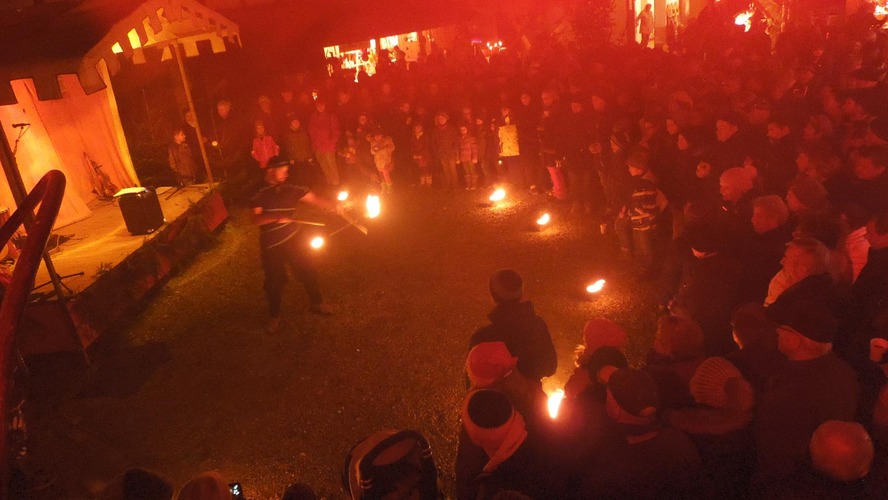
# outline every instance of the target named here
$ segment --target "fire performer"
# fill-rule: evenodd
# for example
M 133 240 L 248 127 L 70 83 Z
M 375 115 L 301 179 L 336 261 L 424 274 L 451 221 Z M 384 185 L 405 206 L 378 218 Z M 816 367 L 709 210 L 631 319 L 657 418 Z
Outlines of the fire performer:
M 270 162 L 265 171 L 266 186 L 253 197 L 250 203 L 254 223 L 259 226 L 261 257 L 264 273 L 264 289 L 269 309 L 270 317 L 266 330 L 269 334 L 279 330 L 283 288 L 287 281 L 286 267 L 289 266 L 294 276 L 303 283 L 311 303 L 309 310 L 314 313 L 326 316 L 333 314 L 328 306 L 324 304 L 318 281 L 318 274 L 314 267 L 306 245 L 301 245 L 297 235 L 301 227 L 293 218 L 293 213 L 300 201 L 339 213 L 339 207 L 336 202 L 319 197 L 307 188 L 287 183 L 289 162 L 285 159 L 276 158 Z

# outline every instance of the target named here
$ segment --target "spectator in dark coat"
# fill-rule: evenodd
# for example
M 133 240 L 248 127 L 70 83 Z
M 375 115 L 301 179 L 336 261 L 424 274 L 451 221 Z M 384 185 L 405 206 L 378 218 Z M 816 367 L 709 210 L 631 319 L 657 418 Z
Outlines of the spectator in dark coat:
M 783 200 L 774 194 L 755 198 L 752 203 L 752 215 L 751 220 L 754 234 L 739 246 L 742 250 L 738 256 L 744 270 L 741 299 L 762 303 L 767 295 L 769 282 L 781 268 L 780 263 L 786 248 L 786 244 L 792 239 L 792 230 L 789 224 L 789 212 Z
M 832 342 L 839 328 L 838 321 L 828 310 L 811 301 L 796 301 L 779 320 L 778 347 L 789 359 L 784 366 L 771 381 L 758 399 L 753 427 L 757 454 L 756 486 L 768 485 L 785 479 L 798 471 L 803 464 L 810 437 L 819 425 L 829 420 L 852 420 L 857 410 L 859 387 L 854 371 L 832 352 Z
M 705 498 L 707 494 L 700 456 L 690 439 L 683 432 L 667 427 L 661 427 L 656 418 L 659 405 L 656 386 L 648 373 L 630 369 L 621 369 L 611 374 L 607 386 L 607 414 L 613 425 L 598 451 L 587 463 L 577 498 L 623 498 L 644 499 L 667 498 Z
M 555 373 L 557 366 L 557 357 L 551 337 L 545 321 L 534 313 L 533 305 L 528 301 L 522 301 L 523 291 L 523 280 L 514 270 L 504 269 L 492 274 L 489 283 L 489 290 L 496 305 L 488 316 L 490 323 L 476 331 L 471 338 L 470 348 L 482 342 L 500 341 L 505 343 L 511 353 L 518 357 L 517 369 L 524 375 L 534 380 L 539 380 Z
M 888 210 L 888 156 L 888 146 L 866 146 L 852 153 L 853 168 L 852 173 L 837 183 L 839 186 L 836 191 L 834 201 L 840 203 L 854 202 L 859 204 L 872 214 L 883 211 Z
M 430 142 L 432 155 L 444 175 L 444 184 L 447 189 L 457 189 L 457 164 L 459 152 L 459 134 L 455 126 L 449 123 L 449 115 L 445 112 L 439 112 L 435 117 L 435 127 L 431 133 Z
M 866 224 L 866 237 L 870 245 L 867 262 L 861 271 L 853 286 L 852 291 L 858 311 L 858 322 L 857 327 L 858 335 L 868 342 L 869 338 L 876 336 L 888 338 L 888 211 L 877 214 Z
M 704 334 L 697 323 L 686 317 L 667 315 L 659 319 L 653 346 L 647 357 L 646 369 L 656 382 L 660 408 L 677 408 L 693 405 L 693 400 L 689 388 L 690 380 L 700 363 L 705 359 Z
M 740 129 L 744 119 L 738 115 L 733 113 L 724 113 L 717 118 L 715 125 L 717 142 L 713 143 L 704 160 L 712 166 L 712 173 L 716 178 L 729 168 L 742 166 L 749 153 L 749 147 Z
M 752 201 L 756 194 L 754 188 L 755 171 L 751 168 L 733 167 L 723 172 L 719 178 L 720 192 L 723 200 L 720 221 L 720 225 L 726 233 L 730 250 L 736 250 L 740 248 L 740 242 L 747 240 L 751 236 L 752 230 L 751 224 L 752 208 Z
M 563 484 L 554 462 L 550 456 L 551 450 L 544 447 L 538 437 L 528 433 L 522 416 L 515 411 L 506 395 L 497 391 L 485 389 L 471 392 L 466 398 L 462 406 L 462 430 L 456 462 L 456 494 L 458 499 L 492 499 L 499 491 L 516 491 L 534 498 L 558 498 L 558 486 Z
M 755 457 L 751 435 L 748 427 L 753 417 L 754 390 L 749 382 L 744 379 L 738 368 L 724 358 L 712 357 L 705 360 L 698 368 L 691 380 L 690 389 L 696 403 L 693 407 L 682 408 L 670 411 L 665 416 L 665 420 L 672 426 L 688 434 L 699 450 L 703 459 L 704 468 L 714 488 L 716 498 L 744 498 L 744 491 L 753 469 Z
M 797 137 L 791 132 L 790 121 L 779 117 L 774 117 L 767 124 L 767 135 L 768 143 L 765 149 L 759 168 L 764 190 L 767 194 L 785 195 L 789 184 L 795 175 L 797 170 L 794 162 L 797 149 Z
M 736 260 L 721 251 L 715 228 L 703 225 L 689 228 L 688 239 L 694 258 L 686 260 L 683 267 L 681 281 L 670 307 L 675 314 L 687 316 L 697 322 L 704 332 L 707 355 L 722 355 L 736 349 L 731 337 L 730 316 L 738 301 L 738 291 L 742 273 L 740 265 Z
M 739 369 L 745 379 L 749 381 L 757 392 L 764 390 L 768 381 L 781 369 L 786 361 L 786 357 L 777 349 L 777 325 L 767 318 L 763 306 L 759 303 L 747 303 L 737 308 L 732 315 L 733 339 L 740 349 L 725 356 L 730 361 Z

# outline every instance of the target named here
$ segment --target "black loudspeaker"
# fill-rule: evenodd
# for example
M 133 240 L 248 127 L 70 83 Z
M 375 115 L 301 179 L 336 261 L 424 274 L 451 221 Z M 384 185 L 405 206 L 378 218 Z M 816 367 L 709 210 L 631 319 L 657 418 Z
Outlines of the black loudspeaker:
M 142 235 L 152 233 L 163 225 L 165 221 L 158 198 L 153 189 L 141 188 L 129 188 L 122 190 L 115 195 L 117 199 L 128 231 L 133 235 Z

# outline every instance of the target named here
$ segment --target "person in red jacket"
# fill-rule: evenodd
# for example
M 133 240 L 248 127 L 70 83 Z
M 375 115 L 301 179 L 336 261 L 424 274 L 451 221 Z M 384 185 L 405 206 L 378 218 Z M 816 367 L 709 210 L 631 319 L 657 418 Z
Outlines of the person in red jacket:
M 319 99 L 315 103 L 315 111 L 311 116 L 308 130 L 314 152 L 324 174 L 327 183 L 331 185 L 339 185 L 340 181 L 336 160 L 336 149 L 341 133 L 339 122 L 337 116 L 327 110 L 325 102 Z
M 256 135 L 253 140 L 251 154 L 253 158 L 257 162 L 260 169 L 265 169 L 268 165 L 270 159 L 280 155 L 280 148 L 272 136 L 267 134 L 265 126 L 263 121 L 255 121 L 255 127 Z

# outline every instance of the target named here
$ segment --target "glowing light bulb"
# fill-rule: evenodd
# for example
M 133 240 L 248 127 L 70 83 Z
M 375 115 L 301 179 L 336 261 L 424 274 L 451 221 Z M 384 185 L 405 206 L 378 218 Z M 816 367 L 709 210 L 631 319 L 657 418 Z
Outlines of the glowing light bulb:
M 317 236 L 310 241 L 310 246 L 314 249 L 319 249 L 323 247 L 325 243 L 325 241 L 323 237 Z

